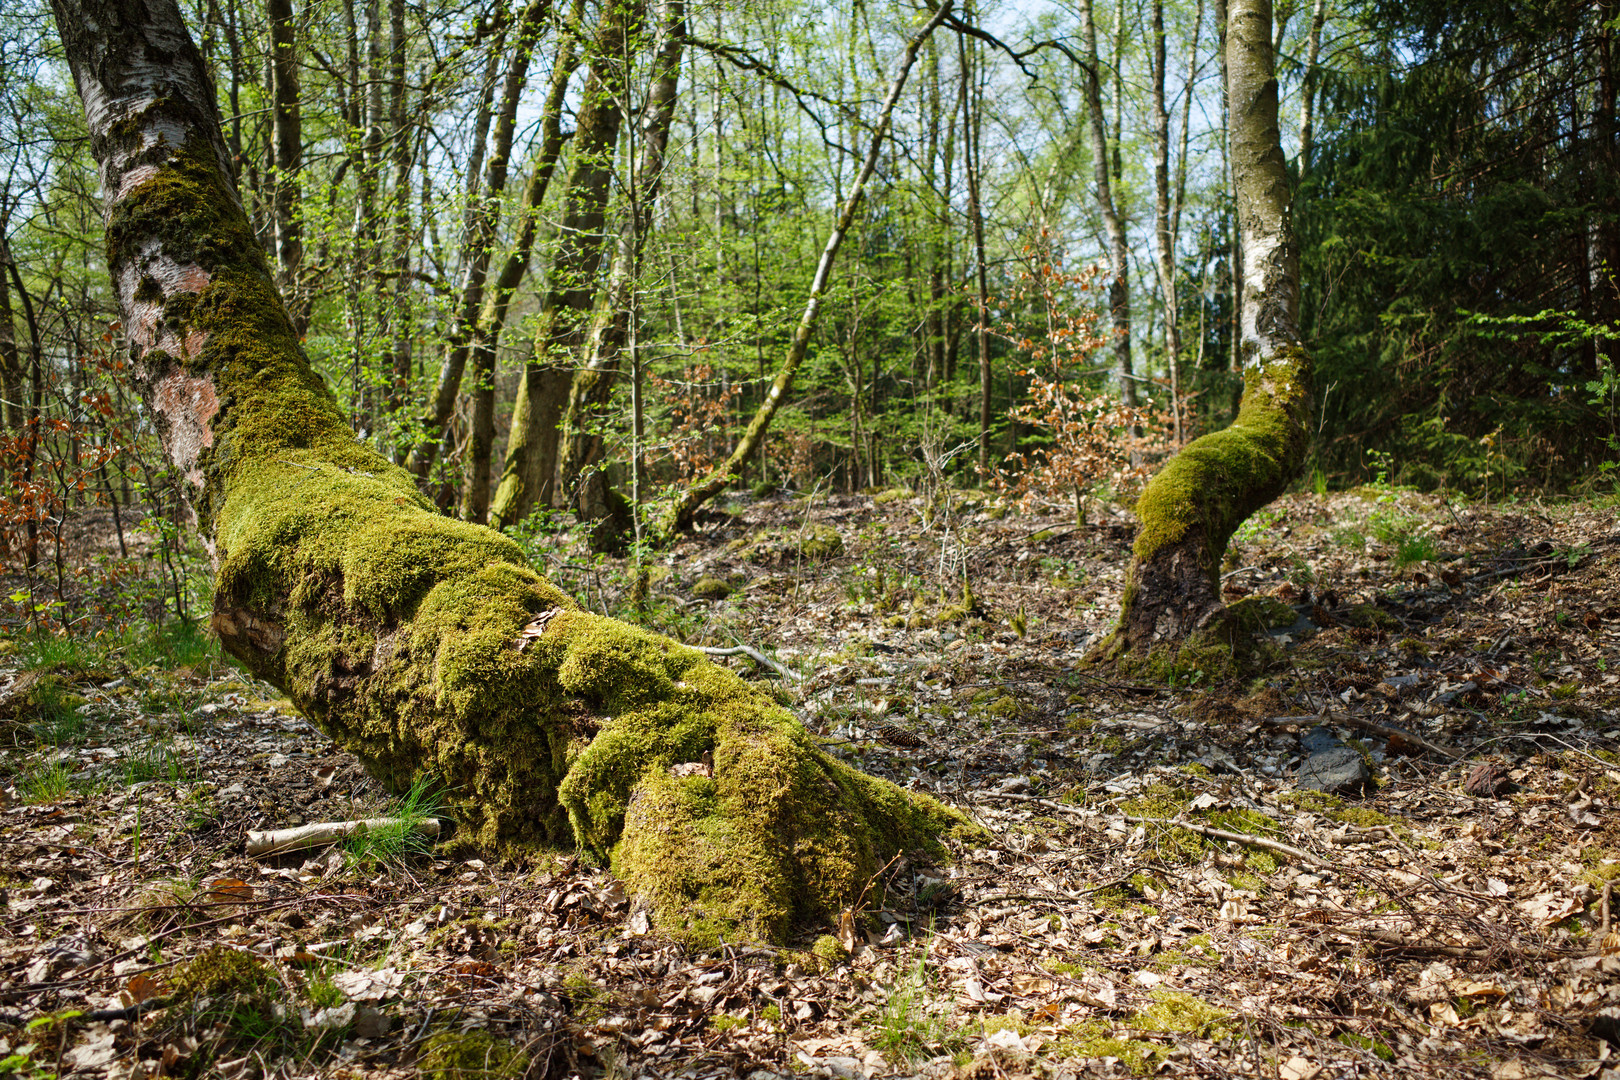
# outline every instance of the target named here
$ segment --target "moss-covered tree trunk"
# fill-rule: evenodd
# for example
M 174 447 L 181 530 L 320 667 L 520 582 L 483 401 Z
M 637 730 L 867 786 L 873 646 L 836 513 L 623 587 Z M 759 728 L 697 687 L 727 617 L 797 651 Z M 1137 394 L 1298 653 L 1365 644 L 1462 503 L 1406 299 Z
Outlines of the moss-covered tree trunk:
M 55 0 L 57 18 L 101 169 L 109 263 L 140 391 L 215 555 L 214 628 L 223 646 L 397 788 L 426 773 L 446 785 L 465 829 L 491 844 L 575 843 L 608 860 L 667 928 L 702 937 L 743 932 L 782 938 L 796 921 L 825 918 L 846 904 L 896 850 L 929 845 L 961 819 L 940 805 L 854 771 L 826 755 L 774 699 L 676 642 L 585 612 L 531 569 L 514 543 L 494 531 L 446 519 L 417 491 L 412 476 L 356 441 L 329 390 L 310 369 L 230 177 L 211 83 L 174 0 Z
M 1238 209 L 1244 273 L 1240 347 L 1245 383 L 1240 412 L 1231 427 L 1195 440 L 1168 462 L 1149 484 L 1136 506 L 1140 523 L 1117 630 L 1097 651 L 1105 659 L 1172 661 L 1190 646 L 1230 652 L 1243 629 L 1219 601 L 1218 570 L 1230 536 L 1247 517 L 1280 495 L 1301 465 L 1308 440 L 1311 363 L 1298 335 L 1299 255 L 1292 227 L 1290 182 L 1279 140 L 1277 83 L 1273 71 L 1270 0 L 1233 0 L 1229 3 L 1226 45 L 1234 192 Z

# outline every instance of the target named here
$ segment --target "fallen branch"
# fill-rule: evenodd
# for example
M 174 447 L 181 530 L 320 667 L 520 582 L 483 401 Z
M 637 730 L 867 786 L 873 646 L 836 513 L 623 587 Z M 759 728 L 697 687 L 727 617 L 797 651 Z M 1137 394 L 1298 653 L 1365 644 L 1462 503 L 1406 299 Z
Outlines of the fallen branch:
M 1336 715 L 1330 710 L 1324 710 L 1323 719 L 1332 722 L 1341 722 L 1382 736 L 1392 740 L 1403 740 L 1452 760 L 1462 760 L 1463 754 L 1430 741 L 1415 733 L 1385 725 L 1374 721 L 1350 714 Z
M 802 677 L 778 662 L 771 659 L 758 650 L 745 644 L 727 648 L 711 647 L 695 647 L 706 655 L 721 657 L 739 655 L 746 655 L 760 665 L 775 671 L 784 678 L 798 682 Z
M 333 844 L 354 836 L 394 828 L 408 827 L 412 833 L 437 841 L 441 830 L 440 822 L 432 817 L 413 822 L 403 818 L 378 818 L 365 820 L 317 823 L 290 829 L 271 831 L 249 831 L 246 840 L 246 855 L 260 857 Z
M 1166 826 L 1185 829 L 1207 837 L 1267 849 L 1318 866 L 1332 866 L 1328 862 L 1302 849 L 1254 835 L 1218 829 L 1189 822 L 1179 816 L 1173 819 L 1133 817 L 1122 816 L 1124 821 L 1134 824 Z

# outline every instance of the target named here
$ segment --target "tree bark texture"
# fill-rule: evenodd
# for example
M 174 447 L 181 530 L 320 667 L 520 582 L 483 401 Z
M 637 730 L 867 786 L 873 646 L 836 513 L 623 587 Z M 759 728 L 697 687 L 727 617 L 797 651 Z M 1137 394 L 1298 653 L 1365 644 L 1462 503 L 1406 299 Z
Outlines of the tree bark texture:
M 1244 272 L 1240 354 L 1245 380 L 1241 410 L 1231 427 L 1195 440 L 1167 463 L 1146 488 L 1136 507 L 1141 526 L 1135 545 L 1117 631 L 1098 648 L 1103 659 L 1170 658 L 1193 644 L 1231 651 L 1237 626 L 1219 599 L 1218 570 L 1230 536 L 1248 516 L 1280 495 L 1301 464 L 1308 441 L 1311 363 L 1299 336 L 1299 254 L 1291 222 L 1292 194 L 1278 129 L 1278 85 L 1274 76 L 1270 0 L 1230 0 L 1226 35 L 1234 193 L 1238 209 Z
M 640 286 L 639 264 L 651 226 L 661 184 L 664 159 L 677 102 L 682 49 L 687 32 L 685 0 L 663 0 L 659 15 L 659 48 L 655 56 L 651 91 L 644 107 L 641 125 L 641 158 L 631 182 L 635 197 L 620 227 L 615 258 L 602 311 L 592 331 L 590 361 L 574 373 L 562 422 L 558 472 L 560 491 L 582 518 L 599 518 L 616 507 L 612 499 L 600 490 L 592 496 L 580 490 L 580 477 L 600 456 L 601 437 L 591 430 L 608 403 L 630 329 L 634 290 Z
M 173 0 L 55 0 L 57 18 L 101 170 L 109 265 L 141 394 L 211 546 L 217 571 L 212 626 L 224 646 L 397 789 L 426 773 L 444 783 L 464 829 L 490 844 L 575 843 L 606 859 L 672 932 L 706 940 L 742 932 L 782 939 L 795 921 L 834 916 L 899 849 L 935 846 L 940 832 L 963 823 L 953 811 L 857 772 L 827 755 L 772 697 L 676 642 L 585 612 L 527 565 L 517 545 L 494 531 L 444 518 L 417 492 L 414 479 L 355 439 L 329 390 L 311 370 L 232 184 L 210 81 Z
M 291 0 L 267 0 L 266 8 L 270 26 L 274 152 L 274 185 L 272 200 L 277 260 L 277 279 L 298 333 L 307 331 L 310 304 L 298 286 L 303 260 L 303 245 L 300 174 L 302 167 L 302 142 L 301 101 L 296 52 L 296 27 Z

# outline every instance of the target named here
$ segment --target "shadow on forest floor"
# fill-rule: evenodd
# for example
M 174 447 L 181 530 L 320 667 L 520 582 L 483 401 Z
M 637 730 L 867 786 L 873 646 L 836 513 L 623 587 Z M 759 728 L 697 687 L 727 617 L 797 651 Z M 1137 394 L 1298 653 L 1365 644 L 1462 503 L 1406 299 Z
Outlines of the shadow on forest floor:
M 1281 500 L 1239 533 L 1224 578 L 1228 597 L 1270 595 L 1294 613 L 1274 634 L 1283 661 L 1251 684 L 1210 686 L 1199 671 L 1171 690 L 1118 683 L 1079 668 L 1079 659 L 1113 619 L 1133 529 L 1125 517 L 1077 530 L 1069 519 L 1003 515 L 968 495 L 932 509 L 909 494 L 736 502 L 673 552 L 649 558 L 650 599 L 636 609 L 629 563 L 592 559 L 570 532 L 532 537 L 532 554 L 582 602 L 702 645 L 750 644 L 804 677 L 790 688 L 805 724 L 848 761 L 966 808 L 995 838 L 944 869 L 893 863 L 877 896 L 836 935 L 786 951 L 745 944 L 694 954 L 657 937 L 610 877 L 563 854 L 526 865 L 379 845 L 252 860 L 243 851 L 247 831 L 374 816 L 393 805 L 352 760 L 281 701 L 184 634 L 111 648 L 14 639 L 0 681 L 0 1074 L 144 1076 L 942 1076 L 1247 1075 L 1286 1078 L 1430 1074 L 1509 1078 L 1611 1074 L 1620 1037 L 1620 919 L 1609 887 L 1620 865 L 1620 529 L 1612 506 L 1522 504 L 1485 508 L 1379 488 Z

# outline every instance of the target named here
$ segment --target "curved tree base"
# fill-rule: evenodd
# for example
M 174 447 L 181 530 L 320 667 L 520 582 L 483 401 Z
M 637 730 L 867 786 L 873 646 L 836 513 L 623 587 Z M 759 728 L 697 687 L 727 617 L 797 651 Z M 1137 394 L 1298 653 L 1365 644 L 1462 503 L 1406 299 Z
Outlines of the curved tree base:
M 437 516 L 416 496 L 408 474 L 372 459 L 374 476 L 327 464 L 310 452 L 291 451 L 248 472 L 226 499 L 213 624 L 226 648 L 291 699 L 396 790 L 424 772 L 443 782 L 464 827 L 479 841 L 503 849 L 575 843 L 605 860 L 651 906 L 660 928 L 699 940 L 751 935 L 781 941 L 796 923 L 833 918 L 895 853 L 919 848 L 941 855 L 940 836 L 969 828 L 966 818 L 936 802 L 859 773 L 827 755 L 770 694 L 669 639 L 585 611 L 523 564 L 517 546 L 497 533 Z

